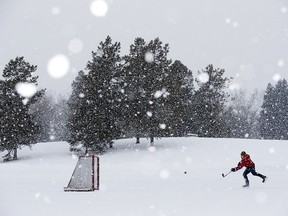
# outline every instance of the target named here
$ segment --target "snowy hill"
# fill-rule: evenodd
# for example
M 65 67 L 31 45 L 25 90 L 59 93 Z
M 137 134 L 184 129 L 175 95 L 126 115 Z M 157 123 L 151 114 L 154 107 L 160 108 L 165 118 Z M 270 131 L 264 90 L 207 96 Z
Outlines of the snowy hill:
M 40 216 L 76 216 L 83 215 L 106 216 L 169 216 L 173 215 L 186 216 L 237 215 L 288 216 L 288 141 L 271 141 L 231 139 L 215 139 L 188 137 L 186 138 L 163 138 L 155 141 L 155 148 L 149 148 L 148 140 L 142 139 L 140 145 L 135 145 L 135 139 L 116 140 L 115 149 L 100 157 L 100 191 L 88 192 L 64 192 L 63 188 L 67 185 L 77 161 L 76 157 L 69 152 L 69 146 L 66 142 L 40 143 L 34 146 L 32 150 L 25 148 L 19 151 L 19 160 L 7 163 L 0 162 L 0 216 Z M 240 159 L 240 153 L 243 149 L 250 154 L 252 159 L 256 164 L 256 170 L 270 178 L 263 184 L 260 178 L 249 175 L 250 181 L 250 189 L 241 188 L 244 181 L 242 175 L 243 169 L 224 178 L 220 174 L 229 172 L 231 167 L 236 166 Z

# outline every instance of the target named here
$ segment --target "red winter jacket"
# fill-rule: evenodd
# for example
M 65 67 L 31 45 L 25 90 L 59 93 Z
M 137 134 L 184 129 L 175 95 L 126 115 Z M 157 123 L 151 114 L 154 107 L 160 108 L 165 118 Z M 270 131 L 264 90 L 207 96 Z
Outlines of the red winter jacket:
M 243 159 L 242 159 L 240 163 L 236 168 L 236 170 L 240 170 L 241 168 L 245 166 L 247 168 L 255 168 L 255 166 L 254 162 L 250 159 L 250 155 L 248 154 L 246 154 Z

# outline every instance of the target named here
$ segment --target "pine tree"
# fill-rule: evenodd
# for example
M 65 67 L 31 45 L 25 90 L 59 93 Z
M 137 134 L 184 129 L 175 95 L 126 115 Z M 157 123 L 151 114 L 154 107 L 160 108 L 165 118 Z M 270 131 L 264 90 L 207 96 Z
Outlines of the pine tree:
M 224 69 L 214 69 L 213 65 L 208 65 L 204 71 L 198 72 L 198 77 L 195 82 L 199 85 L 199 89 L 195 93 L 193 104 L 193 109 L 194 117 L 192 121 L 194 122 L 193 127 L 193 132 L 197 133 L 199 136 L 206 137 L 220 137 L 225 136 L 228 130 L 223 120 L 222 116 L 224 112 L 225 103 L 229 95 L 224 91 L 228 85 L 231 78 L 224 77 Z
M 129 117 L 126 122 L 126 131 L 130 131 L 137 139 L 136 143 L 139 143 L 139 136 L 146 136 L 150 137 L 150 142 L 152 146 L 154 142 L 154 137 L 159 136 L 162 132 L 161 125 L 166 125 L 163 121 L 164 101 L 162 95 L 165 94 L 165 87 L 163 84 L 163 80 L 168 71 L 171 60 L 167 59 L 167 55 L 169 51 L 169 45 L 167 44 L 163 45 L 159 38 L 152 40 L 147 44 L 142 38 L 136 38 L 134 42 L 130 47 L 130 54 L 124 57 L 125 62 L 122 72 L 122 88 L 126 96 L 126 98 L 123 103 L 124 107 L 124 113 Z
M 287 97 L 288 93 L 288 86 L 287 82 L 284 78 L 283 80 L 279 80 L 275 87 L 274 87 L 269 83 L 266 90 L 264 97 L 262 108 L 260 115 L 260 132 L 261 136 L 265 139 L 288 139 L 288 101 Z
M 69 111 L 68 120 L 67 126 L 69 131 L 69 138 L 68 142 L 70 143 L 70 149 L 72 150 L 77 149 L 78 145 L 82 143 L 87 150 L 90 145 L 85 139 L 86 134 L 89 133 L 89 115 L 85 115 L 88 113 L 88 102 L 90 102 L 85 99 L 85 95 L 88 90 L 87 78 L 83 71 L 80 71 L 75 79 L 72 84 L 72 94 L 69 99 L 68 102 Z
M 37 66 L 31 65 L 23 59 L 25 57 L 18 57 L 14 60 L 11 60 L 6 66 L 3 71 L 3 76 L 4 80 L 1 86 L 2 91 L 1 98 L 1 110 L 0 114 L 1 118 L 0 135 L 0 150 L 2 151 L 6 150 L 8 153 L 4 157 L 5 161 L 17 159 L 17 149 L 23 146 L 30 146 L 36 142 L 39 129 L 39 126 L 35 122 L 35 117 L 30 112 L 30 106 L 42 97 L 44 93 L 44 90 L 39 90 L 29 99 L 22 96 L 19 93 L 16 89 L 16 85 L 20 83 L 26 83 L 37 86 L 37 76 L 33 76 L 33 73 L 37 70 Z
M 260 134 L 262 138 L 267 139 L 273 139 L 272 133 L 271 133 L 273 129 L 272 126 L 272 122 L 273 116 L 271 116 L 271 112 L 273 105 L 273 101 L 271 96 L 273 92 L 273 88 L 274 88 L 271 83 L 269 83 L 266 89 L 264 97 L 262 107 L 261 105 L 262 111 L 261 109 L 260 117 L 259 122 L 260 120 Z
M 274 104 L 274 99 L 273 101 L 274 95 L 273 96 L 274 91 L 274 87 L 269 83 L 266 89 L 262 106 L 261 107 L 262 109 L 260 115 L 260 135 L 265 139 L 273 139 L 274 137 L 274 133 L 275 133 L 273 125 L 274 119 L 273 112 L 275 111 L 273 110 Z
M 121 66 L 120 47 L 120 43 L 112 43 L 112 39 L 108 36 L 105 41 L 100 43 L 97 52 L 92 52 L 92 60 L 87 63 L 88 74 L 80 73 L 73 85 L 73 92 L 69 102 L 70 109 L 71 111 L 69 120 L 70 140 L 71 147 L 80 142 L 86 149 L 90 149 L 100 153 L 104 151 L 107 145 L 112 146 L 112 140 L 118 137 L 120 133 L 118 125 L 119 113 L 119 102 L 118 98 L 119 92 L 117 75 L 118 76 Z
M 273 105 L 276 105 L 275 121 L 276 125 L 276 139 L 288 139 L 288 97 L 287 99 L 288 91 L 288 84 L 287 82 L 284 78 L 283 80 L 279 80 L 275 87 L 276 93 L 275 91 L 276 99 L 276 103 Z
M 169 71 L 164 79 L 164 84 L 166 93 L 165 110 L 165 116 L 167 124 L 167 131 L 169 136 L 182 136 L 187 134 L 190 130 L 189 122 L 192 117 L 191 108 L 195 89 L 194 88 L 192 71 L 191 71 L 184 65 L 178 59 L 169 67 Z
M 126 118 L 123 119 L 124 133 L 129 134 L 136 137 L 136 143 L 140 143 L 139 137 L 144 135 L 145 133 L 143 125 L 143 119 L 146 115 L 144 105 L 142 99 L 144 96 L 144 85 L 145 67 L 148 63 L 145 61 L 146 46 L 146 42 L 141 38 L 136 38 L 134 42 L 130 47 L 130 54 L 125 56 L 124 57 L 124 66 L 121 74 L 122 80 L 121 85 L 125 96 L 121 108 Z

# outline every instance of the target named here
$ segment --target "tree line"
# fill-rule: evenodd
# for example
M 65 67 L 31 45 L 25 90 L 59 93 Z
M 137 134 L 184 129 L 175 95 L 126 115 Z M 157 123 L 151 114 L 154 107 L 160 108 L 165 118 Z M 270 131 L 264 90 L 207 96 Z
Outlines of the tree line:
M 154 146 L 155 138 L 171 136 L 186 136 L 192 134 L 201 137 L 223 137 L 246 138 L 287 139 L 288 114 L 287 84 L 286 80 L 280 80 L 275 86 L 268 84 L 267 89 L 264 95 L 256 91 L 247 100 L 247 94 L 242 91 L 230 94 L 228 90 L 229 84 L 232 79 L 224 76 L 225 70 L 209 65 L 204 69 L 198 72 L 195 79 L 192 72 L 179 60 L 168 59 L 169 44 L 163 44 L 159 38 L 147 42 L 138 36 L 130 46 L 129 54 L 120 56 L 121 46 L 120 42 L 113 42 L 110 35 L 98 45 L 96 52 L 92 50 L 92 59 L 88 61 L 85 69 L 79 72 L 72 84 L 72 92 L 69 99 L 60 98 L 56 100 L 43 89 L 39 89 L 32 97 L 27 98 L 17 92 L 16 85 L 20 83 L 32 83 L 37 86 L 38 77 L 33 74 L 38 68 L 25 61 L 23 57 L 18 57 L 7 64 L 3 71 L 3 80 L 0 80 L 0 151 L 8 151 L 3 160 L 17 159 L 17 150 L 25 145 L 30 146 L 36 142 L 58 141 L 68 141 L 73 151 L 81 149 L 102 153 L 113 146 L 113 140 L 128 137 L 136 137 L 136 143 L 140 143 L 140 138 L 145 137 L 150 139 L 150 144 Z

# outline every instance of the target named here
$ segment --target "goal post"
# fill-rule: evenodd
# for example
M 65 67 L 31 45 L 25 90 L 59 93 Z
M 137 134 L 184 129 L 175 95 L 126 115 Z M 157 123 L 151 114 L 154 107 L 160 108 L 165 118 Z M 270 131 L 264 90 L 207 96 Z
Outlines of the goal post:
M 72 191 L 79 192 L 99 190 L 99 185 L 100 175 L 99 177 L 100 172 L 99 157 L 92 154 L 93 155 L 89 155 L 79 156 L 78 159 L 77 163 L 69 182 L 67 187 L 64 187 L 64 191 Z

